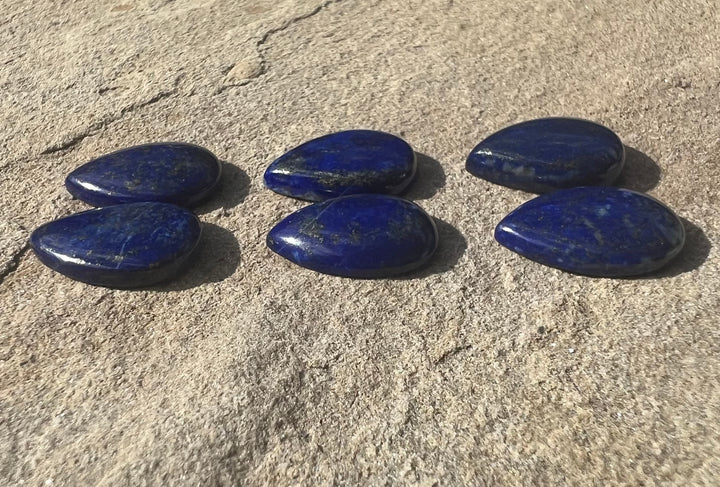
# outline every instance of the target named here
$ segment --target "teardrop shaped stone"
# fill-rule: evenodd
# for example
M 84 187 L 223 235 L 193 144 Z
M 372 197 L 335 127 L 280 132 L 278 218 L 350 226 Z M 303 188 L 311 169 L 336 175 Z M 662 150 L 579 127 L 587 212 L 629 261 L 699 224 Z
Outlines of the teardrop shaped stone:
M 401 138 L 383 132 L 367 130 L 351 130 L 326 135 L 309 141 L 289 151 L 274 161 L 267 169 L 264 176 L 266 187 L 280 194 L 311 201 L 320 201 L 345 195 L 365 193 L 397 194 L 404 190 L 413 179 L 416 169 L 416 158 L 413 149 Z
M 67 176 L 65 183 L 68 190 L 75 197 L 93 206 L 104 206 L 125 203 L 154 201 L 171 203 L 189 208 L 204 200 L 218 184 L 221 174 L 221 162 L 207 149 L 191 144 L 170 142 L 141 145 L 123 149 L 100 157 L 76 169 Z
M 567 118 L 546 118 L 523 122 L 503 129 L 489 136 L 473 149 L 466 162 L 466 169 L 474 175 L 494 183 L 534 193 L 544 193 L 560 189 L 582 186 L 611 184 L 621 173 L 625 158 L 624 146 L 616 134 L 602 125 L 586 120 Z
M 111 287 L 134 287 L 151 285 L 174 276 L 196 247 L 201 236 L 201 225 L 196 216 L 187 210 L 171 204 L 150 202 L 111 206 L 79 213 L 42 225 L 31 234 L 30 243 L 40 260 L 49 267 L 71 278 L 95 285 Z
M 411 271 L 425 264 L 435 252 L 438 242 L 438 236 L 434 220 L 415 203 L 393 196 L 366 194 L 342 197 L 311 205 L 295 212 L 277 224 L 268 234 L 267 243 L 269 248 L 283 257 L 301 266 L 323 273 L 349 277 L 370 278 L 384 277 Z
M 628 190 L 609 187 L 583 187 L 559 191 L 540 196 L 522 205 L 505 217 L 495 228 L 495 238 L 500 244 L 532 260 L 567 271 L 591 276 L 610 277 L 632 276 L 652 272 L 662 267 L 680 252 L 684 244 L 685 234 L 682 222 L 669 208 L 651 197 Z

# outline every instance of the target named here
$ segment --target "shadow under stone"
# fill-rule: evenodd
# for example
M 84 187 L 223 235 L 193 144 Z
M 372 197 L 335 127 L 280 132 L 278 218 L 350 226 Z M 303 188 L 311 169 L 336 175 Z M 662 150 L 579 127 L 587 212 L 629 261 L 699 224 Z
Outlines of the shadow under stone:
M 656 187 L 660 181 L 661 175 L 661 170 L 657 163 L 644 153 L 626 145 L 625 148 L 625 165 L 621 174 L 613 185 L 639 192 L 646 192 Z
M 710 241 L 700 227 L 686 219 L 681 217 L 682 222 L 686 233 L 685 245 L 678 255 L 664 267 L 655 272 L 639 277 L 650 278 L 672 277 L 698 269 L 708 258 L 712 245 Z
M 203 284 L 223 281 L 234 273 L 241 261 L 240 245 L 234 235 L 229 231 L 217 225 L 210 223 L 203 223 L 203 231 L 200 243 L 192 255 L 188 260 L 180 274 L 173 279 L 160 284 L 148 287 L 143 289 L 161 292 L 184 290 L 194 288 Z
M 437 250 L 435 254 L 426 265 L 415 271 L 399 276 L 393 277 L 400 279 L 420 279 L 435 274 L 441 274 L 448 271 L 453 268 L 464 254 L 467 248 L 467 241 L 459 230 L 449 223 L 435 217 L 433 217 L 437 227 L 439 242 Z
M 441 164 L 436 160 L 422 153 L 416 152 L 417 170 L 414 179 L 402 195 L 402 197 L 412 200 L 419 200 L 428 199 L 434 196 L 440 188 L 444 187 L 446 182 L 446 176 Z
M 242 203 L 249 193 L 251 181 L 247 173 L 237 166 L 226 161 L 222 161 L 222 174 L 220 182 L 216 191 L 212 194 L 200 205 L 194 211 L 198 214 L 206 214 L 220 208 L 232 208 Z

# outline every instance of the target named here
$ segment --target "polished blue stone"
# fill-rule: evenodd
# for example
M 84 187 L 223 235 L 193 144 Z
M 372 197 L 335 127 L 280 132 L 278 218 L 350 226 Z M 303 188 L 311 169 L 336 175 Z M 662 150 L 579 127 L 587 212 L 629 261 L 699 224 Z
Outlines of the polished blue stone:
M 344 195 L 368 193 L 396 194 L 403 191 L 413 179 L 416 169 L 416 159 L 414 151 L 403 139 L 387 133 L 367 130 L 351 130 L 326 135 L 309 141 L 289 151 L 274 161 L 265 172 L 265 183 L 268 188 L 280 194 L 311 201 L 320 201 Z
M 559 191 L 537 197 L 522 205 L 504 218 L 495 229 L 495 239 L 504 246 L 532 260 L 567 271 L 591 276 L 618 277 L 643 274 L 659 269 L 680 252 L 685 241 L 685 232 L 681 221 L 669 208 L 651 197 L 628 190 L 609 187 L 582 187 Z
M 570 187 L 611 184 L 622 171 L 625 157 L 624 146 L 616 134 L 603 126 L 586 120 L 567 118 L 547 118 L 528 121 L 505 128 L 491 135 L 475 147 L 467 159 L 466 169 L 474 175 L 494 183 L 534 193 L 544 193 Z
M 295 212 L 276 225 L 268 234 L 267 244 L 270 249 L 298 265 L 324 273 L 348 277 L 377 278 L 408 272 L 421 266 L 429 260 L 437 248 L 438 238 L 435 222 L 416 204 L 397 197 L 373 194 L 364 194 L 341 197 L 310 205 Z
M 215 156 L 205 148 L 190 144 L 173 142 L 141 145 L 124 149 L 100 157 L 76 169 L 67 176 L 65 184 L 68 190 L 73 196 L 94 206 L 105 206 L 124 203 L 152 201 L 166 202 L 187 207 L 193 206 L 204 200 L 218 184 L 221 174 L 221 164 Z
M 157 203 L 136 203 L 106 207 L 82 212 L 42 225 L 31 234 L 30 243 L 40 260 L 49 267 L 74 279 L 96 285 L 111 287 L 136 287 L 149 285 L 168 279 L 177 273 L 198 244 L 201 233 L 201 225 L 196 216 L 187 210 L 171 204 Z

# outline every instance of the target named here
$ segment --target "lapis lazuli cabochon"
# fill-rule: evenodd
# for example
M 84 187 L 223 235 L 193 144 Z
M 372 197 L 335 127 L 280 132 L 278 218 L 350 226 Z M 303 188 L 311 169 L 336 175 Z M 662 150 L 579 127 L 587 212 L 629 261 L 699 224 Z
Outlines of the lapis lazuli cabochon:
M 68 175 L 65 183 L 68 190 L 73 196 L 94 206 L 105 206 L 124 203 L 153 201 L 166 202 L 188 207 L 198 204 L 217 186 L 221 175 L 221 163 L 211 152 L 201 147 L 191 144 L 171 142 L 141 145 L 124 149 L 100 157 L 78 168 Z
M 135 203 L 108 207 L 81 212 L 43 225 L 32 233 L 30 242 L 39 259 L 49 267 L 74 279 L 96 285 L 111 287 L 134 287 L 150 285 L 167 279 L 176 274 L 198 244 L 201 233 L 200 223 L 196 216 L 188 210 L 166 203 Z
M 403 139 L 387 133 L 368 130 L 351 130 L 326 135 L 309 141 L 287 152 L 272 163 L 265 172 L 265 183 L 268 188 L 280 194 L 311 201 L 321 201 L 339 196 L 362 193 L 396 194 L 404 190 L 413 179 L 416 168 L 416 160 L 414 151 Z
M 503 219 L 495 229 L 495 238 L 502 245 L 534 261 L 571 272 L 592 276 L 617 277 L 637 275 L 655 271 L 663 266 L 681 251 L 685 238 L 685 231 L 681 221 L 670 209 L 651 197 L 628 190 L 608 187 L 583 187 L 559 191 L 538 197 L 522 205 Z
M 501 185 L 535 193 L 545 193 L 559 189 L 583 186 L 610 184 L 618 177 L 623 168 L 625 156 L 624 146 L 616 134 L 605 127 L 590 121 L 570 118 L 547 118 L 528 121 L 505 128 L 488 137 L 475 147 L 467 159 L 466 168 L 473 175 Z
M 384 195 L 366 194 L 342 197 L 311 205 L 295 212 L 276 225 L 268 234 L 267 244 L 270 249 L 298 265 L 324 273 L 349 277 L 372 278 L 384 277 L 414 270 L 427 262 L 437 249 L 438 237 L 434 221 L 416 204 L 400 198 Z

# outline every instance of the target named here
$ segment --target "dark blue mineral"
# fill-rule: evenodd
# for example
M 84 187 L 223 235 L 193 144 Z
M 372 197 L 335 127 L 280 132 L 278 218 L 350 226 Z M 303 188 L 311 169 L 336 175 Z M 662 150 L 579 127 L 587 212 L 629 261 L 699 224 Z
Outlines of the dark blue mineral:
M 136 287 L 150 285 L 173 277 L 192 253 L 199 241 L 202 227 L 196 216 L 188 210 L 166 203 L 133 203 L 90 210 L 59 219 L 41 226 L 32 233 L 30 243 L 40 260 L 49 267 L 71 278 L 95 285 L 111 287 Z
M 125 203 L 154 201 L 171 203 L 189 208 L 204 200 L 218 184 L 221 174 L 221 164 L 215 155 L 203 148 L 192 144 L 172 142 L 141 145 L 128 148 L 99 157 L 76 169 L 67 176 L 65 184 L 68 190 L 73 196 L 94 206 L 104 206 Z
M 435 252 L 438 244 L 438 235 L 433 219 L 414 203 L 397 197 L 373 194 L 365 194 L 341 197 L 310 205 L 295 212 L 276 225 L 268 234 L 267 244 L 270 249 L 296 264 L 323 273 L 349 277 L 376 278 L 409 272 L 425 264 Z
M 609 187 L 581 187 L 556 192 L 540 196 L 522 205 L 504 218 L 496 227 L 495 238 L 499 243 L 525 257 L 543 264 L 575 273 L 592 276 L 611 277 L 631 276 L 652 272 L 662 267 L 682 250 L 686 234 L 681 221 L 669 208 L 651 197 L 628 190 Z
M 368 193 L 396 194 L 402 192 L 413 179 L 416 169 L 416 160 L 414 151 L 403 139 L 387 133 L 368 130 L 351 130 L 326 135 L 309 141 L 289 151 L 274 161 L 265 172 L 265 184 L 271 190 L 284 195 L 311 201 L 322 201 L 327 199 L 351 194 Z
M 534 193 L 544 193 L 571 187 L 611 184 L 622 171 L 625 156 L 623 144 L 615 133 L 601 125 L 586 120 L 567 118 L 547 118 L 528 121 L 505 128 L 489 136 L 473 149 L 466 162 L 466 169 L 474 175 L 494 183 Z

